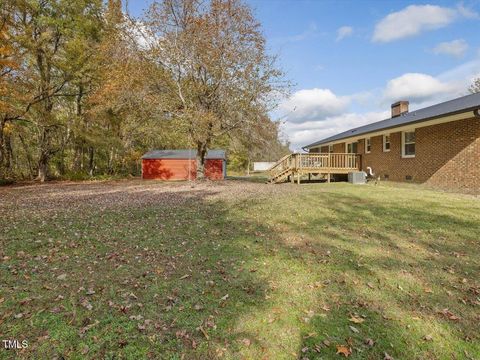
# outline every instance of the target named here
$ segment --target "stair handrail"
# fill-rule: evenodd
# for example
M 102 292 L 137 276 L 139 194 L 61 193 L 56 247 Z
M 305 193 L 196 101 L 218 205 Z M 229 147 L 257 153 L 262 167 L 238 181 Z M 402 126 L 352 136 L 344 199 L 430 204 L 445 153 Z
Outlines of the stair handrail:
M 284 171 L 285 169 L 289 167 L 288 165 L 291 157 L 296 154 L 293 153 L 292 154 L 288 154 L 283 157 L 274 164 L 274 165 L 269 168 L 270 178 L 271 178 L 275 177 L 277 173 Z M 275 170 L 280 167 L 281 165 L 281 169 L 276 171 Z M 287 165 L 285 168 L 284 165 Z
M 276 167 L 287 158 L 293 154 L 287 154 L 284 156 L 279 160 L 272 165 L 268 170 L 269 171 L 273 170 Z

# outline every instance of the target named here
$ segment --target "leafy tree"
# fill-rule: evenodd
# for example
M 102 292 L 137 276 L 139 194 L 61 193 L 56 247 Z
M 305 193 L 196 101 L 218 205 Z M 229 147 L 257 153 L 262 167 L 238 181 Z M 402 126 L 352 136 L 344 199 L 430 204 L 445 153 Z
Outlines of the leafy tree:
M 203 177 L 204 161 L 207 151 L 217 139 L 228 134 L 247 134 L 251 128 L 257 126 L 268 111 L 274 105 L 275 95 L 286 90 L 286 84 L 282 80 L 283 73 L 275 67 L 275 59 L 267 54 L 265 47 L 265 41 L 260 28 L 249 7 L 239 0 L 213 0 L 207 3 L 195 0 L 165 0 L 155 2 L 146 14 L 149 33 L 155 40 L 150 55 L 153 60 L 167 69 L 171 75 L 168 92 L 171 96 L 171 113 L 197 150 L 197 169 L 199 178 Z
M 22 61 L 21 53 L 21 49 L 15 46 L 12 41 L 13 36 L 12 31 L 13 27 L 12 8 L 11 4 L 4 4 L 0 11 L 0 177 L 12 177 L 15 163 L 14 154 L 14 137 L 22 129 L 17 122 L 24 111 L 22 107 L 24 100 L 28 98 L 27 92 L 29 88 L 20 70 Z
M 246 167 L 249 161 L 261 158 L 279 158 L 285 149 L 278 139 L 278 128 L 267 115 L 276 102 L 277 95 L 289 89 L 282 79 L 283 74 L 275 67 L 275 59 L 266 54 L 265 43 L 258 23 L 247 6 L 240 0 L 166 0 L 154 3 L 143 19 L 132 19 L 122 11 L 122 0 L 3 0 L 0 14 L 0 176 L 44 180 L 48 177 L 83 178 L 99 174 L 139 174 L 140 155 L 152 149 L 197 147 L 199 174 L 203 175 L 203 161 L 208 148 L 219 147 L 229 149 L 240 165 Z
M 62 111 L 62 100 L 78 95 L 70 92 L 69 82 L 84 70 L 88 62 L 78 58 L 79 53 L 78 48 L 85 38 L 95 35 L 102 7 L 102 0 L 81 0 L 72 2 L 67 0 L 6 0 L 12 3 L 13 42 L 17 48 L 22 49 L 23 63 L 21 71 L 24 78 L 28 80 L 30 97 L 25 103 L 24 113 L 20 116 L 32 126 L 36 134 L 38 180 L 45 181 L 50 159 L 63 147 L 62 132 L 65 127 L 65 115 Z

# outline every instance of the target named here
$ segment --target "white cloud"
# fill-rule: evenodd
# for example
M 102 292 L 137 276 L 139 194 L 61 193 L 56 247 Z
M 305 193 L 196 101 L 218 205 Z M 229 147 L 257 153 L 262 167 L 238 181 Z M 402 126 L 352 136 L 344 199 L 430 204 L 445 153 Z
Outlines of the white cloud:
M 391 13 L 377 23 L 373 34 L 372 41 L 377 42 L 389 42 L 417 35 L 425 31 L 433 30 L 444 27 L 460 18 L 477 18 L 478 14 L 462 6 L 455 8 L 451 8 L 434 5 L 411 5 L 399 11 Z
M 480 76 L 480 55 L 476 58 L 435 76 L 419 73 L 406 73 L 387 82 L 383 88 L 370 90 L 345 96 L 336 95 L 330 89 L 310 89 L 297 91 L 293 96 L 282 104 L 280 109 L 285 122 L 282 126 L 283 131 L 291 143 L 291 149 L 300 151 L 303 146 L 353 128 L 385 119 L 390 116 L 390 103 L 403 99 L 410 101 L 410 109 L 414 110 L 462 96 L 468 94 L 467 90 L 474 78 Z
M 444 42 L 440 43 L 433 49 L 433 53 L 437 54 L 443 54 L 450 55 L 455 57 L 460 58 L 464 56 L 469 47 L 468 43 L 462 39 L 459 39 L 448 42 Z
M 300 123 L 315 120 L 319 120 L 326 117 L 340 114 L 346 110 L 350 100 L 346 97 L 340 97 L 336 95 L 329 89 L 323 89 L 315 88 L 313 89 L 306 89 L 295 92 L 292 96 L 280 105 L 280 109 L 282 113 L 286 114 L 285 117 L 288 122 L 295 123 Z
M 338 42 L 349 36 L 353 35 L 354 30 L 353 27 L 349 26 L 342 26 L 337 30 L 337 34 L 336 41 Z
M 426 74 L 418 73 L 406 73 L 406 74 L 388 81 L 383 96 L 385 100 L 392 102 L 400 100 L 408 100 L 412 102 L 420 102 L 428 100 L 440 94 L 447 93 L 452 90 L 452 86 L 446 83 L 442 82 L 436 78 Z
M 310 38 L 315 38 L 321 35 L 323 35 L 318 31 L 318 27 L 315 23 L 311 23 L 306 30 L 301 33 L 289 36 L 283 37 L 279 37 L 272 39 L 273 44 L 274 43 L 283 43 L 281 44 L 300 42 Z
M 287 122 L 283 127 L 284 132 L 288 135 L 289 140 L 291 143 L 292 150 L 300 151 L 302 147 L 335 134 L 360 126 L 387 118 L 389 115 L 389 111 L 381 111 L 377 112 L 369 112 L 361 114 L 357 113 L 347 113 L 322 119 L 318 121 L 311 121 L 300 124 L 291 123 Z
M 143 21 L 132 21 L 126 23 L 126 31 L 139 47 L 140 49 L 145 50 L 151 48 L 157 41 L 155 37 L 149 31 L 149 30 Z

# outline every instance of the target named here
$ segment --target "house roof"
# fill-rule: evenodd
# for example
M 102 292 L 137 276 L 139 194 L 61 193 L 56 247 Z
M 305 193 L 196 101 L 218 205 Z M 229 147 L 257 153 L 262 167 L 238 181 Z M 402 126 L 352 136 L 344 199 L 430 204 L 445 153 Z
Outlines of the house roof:
M 315 146 L 333 142 L 352 137 L 388 129 L 421 122 L 458 113 L 475 110 L 480 108 L 480 93 L 476 93 L 424 108 L 406 113 L 397 117 L 390 118 L 346 131 L 324 139 L 305 146 L 304 148 L 310 148 Z
M 141 159 L 195 159 L 197 151 L 192 149 L 188 150 L 153 150 L 143 155 Z M 226 154 L 225 150 L 217 149 L 215 150 L 210 150 L 207 152 L 206 159 L 226 159 Z

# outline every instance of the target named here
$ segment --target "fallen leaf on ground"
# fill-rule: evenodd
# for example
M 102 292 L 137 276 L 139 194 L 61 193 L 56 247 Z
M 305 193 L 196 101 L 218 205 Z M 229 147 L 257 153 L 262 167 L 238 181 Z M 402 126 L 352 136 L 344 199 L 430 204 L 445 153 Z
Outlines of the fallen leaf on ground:
M 362 318 L 358 316 L 355 315 L 353 316 L 348 320 L 351 322 L 358 324 L 363 323 L 365 320 Z
M 366 339 L 365 340 L 365 344 L 371 347 L 372 346 L 375 344 L 374 340 L 370 339 L 372 338 L 368 338 Z
M 85 308 L 90 311 L 94 308 L 93 307 L 87 299 L 83 299 L 81 303 L 81 305 Z
M 394 360 L 394 358 L 389 355 L 389 354 L 385 352 L 384 355 L 384 360 Z
M 99 324 L 99 322 L 97 319 L 95 322 L 86 326 L 81 328 L 79 332 L 81 336 L 91 329 L 92 328 Z
M 425 335 L 423 338 L 423 340 L 428 341 L 432 341 L 433 339 L 434 338 L 430 335 Z
M 338 345 L 336 346 L 337 350 L 336 354 L 344 355 L 346 357 L 350 356 L 352 352 L 351 348 L 345 345 Z
M 442 314 L 447 318 L 450 320 L 455 321 L 459 320 L 460 318 L 452 313 L 449 309 L 444 309 L 439 313 Z
M 359 330 L 353 326 L 349 326 L 350 330 L 355 333 L 359 333 Z
M 246 346 L 249 347 L 251 345 L 251 341 L 247 338 L 243 338 L 245 339 L 242 339 L 242 343 Z
M 202 331 L 202 333 L 205 337 L 208 341 L 209 340 L 209 336 L 205 330 L 204 330 L 202 326 L 201 326 L 198 328 L 201 333 Z
M 27 297 L 27 298 L 24 299 L 19 302 L 21 303 L 19 304 L 24 305 L 32 301 L 32 299 Z M 0 302 L 1 304 L 1 300 Z
M 186 274 L 184 275 L 181 277 L 180 276 L 180 280 L 185 279 L 190 277 L 192 275 Z

